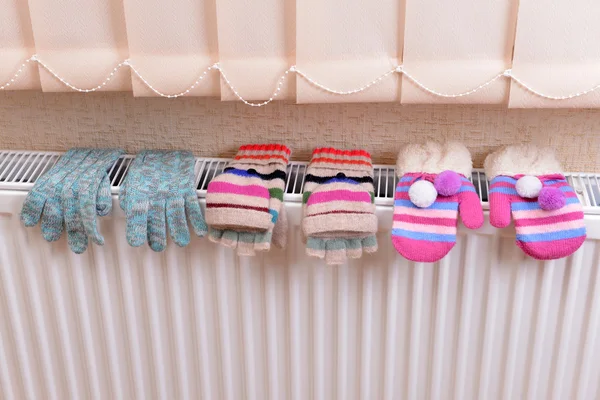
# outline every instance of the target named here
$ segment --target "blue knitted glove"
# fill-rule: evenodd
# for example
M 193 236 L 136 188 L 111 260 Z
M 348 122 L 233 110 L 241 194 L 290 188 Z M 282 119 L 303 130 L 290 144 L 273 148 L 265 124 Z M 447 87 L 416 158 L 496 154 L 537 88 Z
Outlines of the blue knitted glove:
M 136 247 L 140 246 L 147 241 L 154 251 L 163 251 L 167 246 L 166 227 L 168 223 L 170 235 L 175 243 L 180 246 L 185 246 L 191 241 L 186 218 L 186 213 L 197 236 L 205 236 L 207 229 L 200 208 L 194 185 L 194 158 L 191 152 L 183 151 L 152 151 L 148 150 L 140 153 L 131 164 L 129 171 L 122 186 L 119 198 L 121 207 L 126 214 L 127 234 L 127 240 L 130 245 Z
M 88 245 L 88 236 L 95 244 L 104 245 L 104 239 L 97 229 L 96 215 L 105 215 L 109 213 L 112 207 L 112 200 L 110 196 L 110 183 L 107 175 L 107 171 L 123 153 L 123 150 L 109 149 L 92 150 L 89 155 L 66 179 L 61 195 L 67 232 L 68 244 L 73 252 L 80 254 L 86 250 Z
M 96 223 L 95 215 L 104 216 L 110 212 L 112 204 L 110 193 L 110 183 L 107 170 L 123 152 L 118 150 L 71 149 L 59 160 L 57 164 L 41 177 L 37 181 L 25 200 L 21 213 L 21 218 L 26 226 L 34 226 L 41 220 L 41 228 L 44 239 L 48 241 L 55 241 L 59 239 L 63 230 L 63 226 L 67 225 L 69 245 L 74 252 L 81 253 L 87 248 L 86 228 L 81 229 L 82 223 L 95 227 Z M 74 200 L 80 197 L 88 199 L 90 209 L 82 220 L 80 214 L 80 205 Z M 103 239 L 96 231 L 97 237 L 92 238 L 96 243 L 103 244 Z M 81 189 L 86 192 L 81 194 Z
M 71 149 L 64 154 L 52 168 L 38 179 L 24 201 L 21 213 L 21 219 L 28 228 L 37 225 L 41 221 L 41 227 L 42 235 L 44 239 L 51 242 L 59 239 L 62 233 L 64 220 L 63 209 L 61 202 L 61 194 L 65 179 L 77 168 L 90 153 L 90 149 Z

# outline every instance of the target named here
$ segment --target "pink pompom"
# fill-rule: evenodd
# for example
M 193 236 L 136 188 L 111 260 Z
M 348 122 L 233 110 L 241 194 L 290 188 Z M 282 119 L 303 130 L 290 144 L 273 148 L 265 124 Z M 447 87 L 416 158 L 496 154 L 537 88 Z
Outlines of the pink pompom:
M 438 193 L 443 196 L 450 196 L 456 194 L 459 190 L 462 184 L 460 175 L 453 171 L 447 170 L 442 172 L 435 178 L 434 182 L 434 186 Z
M 565 206 L 566 202 L 566 198 L 564 194 L 560 189 L 553 187 L 545 187 L 541 189 L 538 198 L 538 202 L 540 206 L 543 210 L 550 211 L 559 209 Z

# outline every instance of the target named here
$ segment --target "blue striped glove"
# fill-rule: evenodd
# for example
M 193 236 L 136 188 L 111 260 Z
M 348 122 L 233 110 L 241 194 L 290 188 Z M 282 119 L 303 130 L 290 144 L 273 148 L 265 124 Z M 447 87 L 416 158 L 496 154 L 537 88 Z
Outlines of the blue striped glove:
M 194 185 L 194 158 L 191 152 L 183 151 L 157 151 L 147 150 L 140 153 L 132 163 L 119 195 L 120 205 L 126 215 L 127 230 L 126 234 L 128 243 L 135 248 L 147 242 L 154 251 L 162 251 L 166 248 L 167 242 L 166 230 L 168 225 L 171 238 L 179 246 L 186 246 L 191 241 L 186 216 L 188 217 L 197 236 L 205 236 L 207 229 L 200 208 Z

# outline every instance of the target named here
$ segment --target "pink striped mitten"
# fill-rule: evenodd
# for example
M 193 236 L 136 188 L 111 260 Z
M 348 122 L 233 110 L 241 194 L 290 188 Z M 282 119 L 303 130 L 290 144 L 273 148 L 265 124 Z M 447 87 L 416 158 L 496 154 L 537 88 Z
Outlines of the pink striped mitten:
M 503 228 L 509 225 L 512 217 L 515 221 L 516 243 L 525 253 L 536 259 L 547 260 L 565 257 L 575 252 L 583 243 L 586 237 L 586 232 L 582 207 L 576 194 L 565 178 L 552 149 L 528 145 L 521 146 L 509 146 L 491 154 L 485 160 L 486 177 L 491 181 L 489 196 L 490 206 L 490 222 L 494 227 Z
M 418 262 L 435 262 L 444 257 L 456 243 L 457 218 L 459 211 L 463 222 L 467 228 L 476 229 L 483 225 L 483 213 L 480 200 L 473 185 L 467 177 L 471 177 L 472 163 L 470 153 L 466 147 L 458 143 L 441 144 L 433 142 L 428 142 L 422 145 L 408 145 L 400 151 L 397 163 L 397 173 L 400 179 L 396 189 L 392 235 L 392 241 L 397 251 L 407 259 Z

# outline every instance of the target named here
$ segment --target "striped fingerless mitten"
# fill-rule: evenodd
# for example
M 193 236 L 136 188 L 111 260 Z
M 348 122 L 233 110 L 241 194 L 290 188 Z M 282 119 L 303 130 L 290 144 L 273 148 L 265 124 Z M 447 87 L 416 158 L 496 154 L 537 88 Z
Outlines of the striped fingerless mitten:
M 275 224 L 279 225 L 287 220 L 279 215 L 284 214 L 283 205 L 283 195 L 286 177 L 286 170 L 291 151 L 285 146 L 276 144 L 267 145 L 247 145 L 241 147 L 233 161 L 229 163 L 222 173 L 208 184 L 206 199 L 206 221 L 210 228 L 209 236 L 210 240 L 230 247 L 237 248 L 240 255 L 253 255 L 255 251 L 264 251 L 270 249 L 274 228 L 278 238 L 272 242 L 285 244 L 285 238 L 278 237 L 287 233 L 287 229 L 275 229 Z
M 331 148 L 318 148 L 313 151 L 312 159 L 307 169 L 303 197 L 303 230 L 307 243 L 307 254 L 321 258 L 325 258 L 328 264 L 341 264 L 348 258 L 359 258 L 364 250 L 369 253 L 377 250 L 377 242 L 375 236 L 378 221 L 375 214 L 373 176 L 373 167 L 369 153 L 362 150 L 339 150 Z
M 560 165 L 551 149 L 528 145 L 507 147 L 491 154 L 485 160 L 486 175 L 491 181 L 489 196 L 490 208 L 490 222 L 494 227 L 503 228 L 510 224 L 511 216 L 514 220 L 516 233 L 516 244 L 527 254 L 536 259 L 547 260 L 565 257 L 575 252 L 583 243 L 586 237 L 583 209 L 577 195 L 562 174 Z
M 456 242 L 457 218 L 459 211 L 465 227 L 475 230 L 483 225 L 483 213 L 480 200 L 472 183 L 466 178 L 471 176 L 472 163 L 470 154 L 466 147 L 458 143 L 442 144 L 431 142 L 421 145 L 408 145 L 399 152 L 396 171 L 400 179 L 396 189 L 393 220 L 392 241 L 397 251 L 407 259 L 418 262 L 435 262 L 447 255 Z

